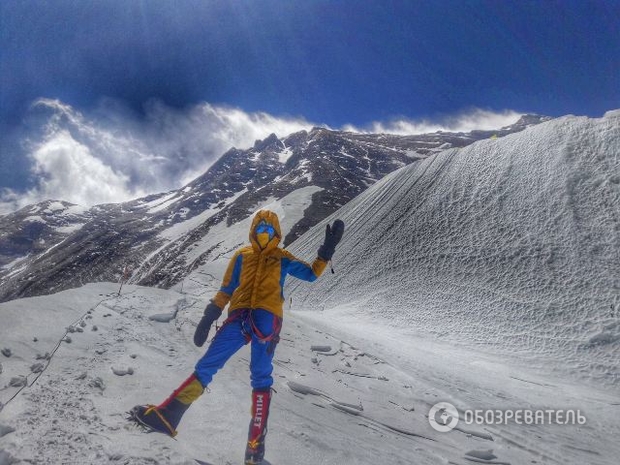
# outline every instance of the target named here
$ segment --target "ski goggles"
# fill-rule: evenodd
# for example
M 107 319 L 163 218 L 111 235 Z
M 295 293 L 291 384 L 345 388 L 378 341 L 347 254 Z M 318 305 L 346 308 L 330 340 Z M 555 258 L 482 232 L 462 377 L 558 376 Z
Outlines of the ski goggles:
M 275 234 L 275 230 L 273 226 L 265 222 L 260 222 L 257 226 L 255 230 L 256 234 L 264 233 L 268 233 L 270 238 L 273 238 Z

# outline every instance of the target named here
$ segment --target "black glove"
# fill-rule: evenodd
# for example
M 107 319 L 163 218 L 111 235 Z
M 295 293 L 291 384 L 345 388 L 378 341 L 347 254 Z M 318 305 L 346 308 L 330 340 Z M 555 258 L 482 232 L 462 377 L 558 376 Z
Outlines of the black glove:
M 317 254 L 319 258 L 327 261 L 331 260 L 334 253 L 336 245 L 340 242 L 344 232 L 344 222 L 338 219 L 334 221 L 333 225 L 330 227 L 329 223 L 326 227 L 326 231 L 325 240 L 318 250 Z
M 222 313 L 222 309 L 215 304 L 211 302 L 207 306 L 204 312 L 204 315 L 198 325 L 195 332 L 194 337 L 194 342 L 197 347 L 202 347 L 207 339 L 210 328 L 213 322 L 214 322 L 220 317 Z

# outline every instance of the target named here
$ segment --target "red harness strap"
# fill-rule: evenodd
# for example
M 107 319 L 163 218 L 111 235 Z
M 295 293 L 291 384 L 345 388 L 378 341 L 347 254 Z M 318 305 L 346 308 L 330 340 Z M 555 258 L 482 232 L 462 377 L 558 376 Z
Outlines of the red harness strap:
M 265 336 L 256 325 L 252 316 L 252 309 L 241 309 L 235 311 L 229 315 L 220 328 L 219 331 L 227 324 L 238 319 L 242 319 L 244 322 L 248 322 L 254 334 L 260 342 L 270 342 L 278 337 L 282 326 L 282 319 L 274 315 L 273 326 L 271 334 Z M 245 332 L 245 336 L 248 343 L 251 339 L 251 334 Z
M 265 336 L 258 328 L 255 324 L 252 315 L 251 309 L 249 313 L 249 318 L 252 330 L 259 340 L 261 342 L 271 342 L 274 338 L 279 337 L 279 333 L 282 325 L 282 319 L 274 315 L 273 326 L 271 334 Z

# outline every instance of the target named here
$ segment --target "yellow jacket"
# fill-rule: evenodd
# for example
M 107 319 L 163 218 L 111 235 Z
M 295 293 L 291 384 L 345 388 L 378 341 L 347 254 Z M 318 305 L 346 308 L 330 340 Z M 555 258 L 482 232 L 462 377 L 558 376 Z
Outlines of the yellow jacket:
M 277 214 L 267 210 L 261 210 L 254 216 L 249 236 L 251 245 L 237 250 L 229 263 L 220 289 L 212 301 L 222 309 L 230 302 L 229 312 L 243 308 L 255 309 L 260 308 L 271 312 L 280 317 L 283 317 L 283 288 L 285 279 L 288 274 L 307 281 L 314 281 L 322 274 L 328 262 L 317 257 L 311 265 L 298 259 L 288 251 L 278 247 L 281 237 L 281 230 Z M 259 245 L 254 232 L 256 227 L 261 220 L 265 220 L 275 228 L 275 235 L 263 250 Z

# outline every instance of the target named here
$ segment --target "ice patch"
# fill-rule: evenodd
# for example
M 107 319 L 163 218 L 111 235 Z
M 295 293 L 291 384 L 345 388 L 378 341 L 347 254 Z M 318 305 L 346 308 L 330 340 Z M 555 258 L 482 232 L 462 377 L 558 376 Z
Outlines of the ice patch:
M 0 465 L 11 465 L 19 462 L 21 460 L 19 460 L 15 458 L 9 453 L 4 450 L 0 449 Z
M 4 270 L 9 270 L 15 267 L 21 262 L 29 257 L 29 254 L 25 256 L 19 257 L 8 263 L 2 266 L 3 271 Z
M 286 163 L 293 153 L 293 151 L 289 148 L 284 148 L 283 150 L 277 153 L 279 162 L 282 164 Z
M 178 197 L 178 192 L 175 191 L 171 194 L 161 199 L 152 207 L 147 211 L 150 214 L 154 214 L 164 210 L 173 204 L 181 199 L 181 197 Z
M 55 201 L 57 202 L 51 202 L 43 212 L 48 214 L 52 214 L 65 210 L 67 207 L 60 202 Z
M 592 346 L 597 345 L 602 345 L 611 344 L 620 341 L 620 334 L 615 334 L 609 331 L 604 331 L 597 334 L 589 339 L 588 343 Z
M 63 234 L 71 234 L 75 232 L 80 230 L 83 227 L 85 223 L 78 223 L 73 225 L 57 227 L 56 226 L 55 230 L 60 233 Z
M 47 224 L 47 223 L 41 216 L 35 215 L 33 216 L 31 216 L 24 218 L 24 221 L 31 222 L 37 222 L 45 224 Z
M 161 237 L 170 240 L 175 240 L 192 231 L 209 218 L 220 211 L 223 206 L 221 207 L 213 207 L 204 211 L 188 220 L 178 223 L 163 231 L 158 235 Z M 224 206 L 229 205 L 248 191 L 245 187 L 243 190 L 224 200 Z

